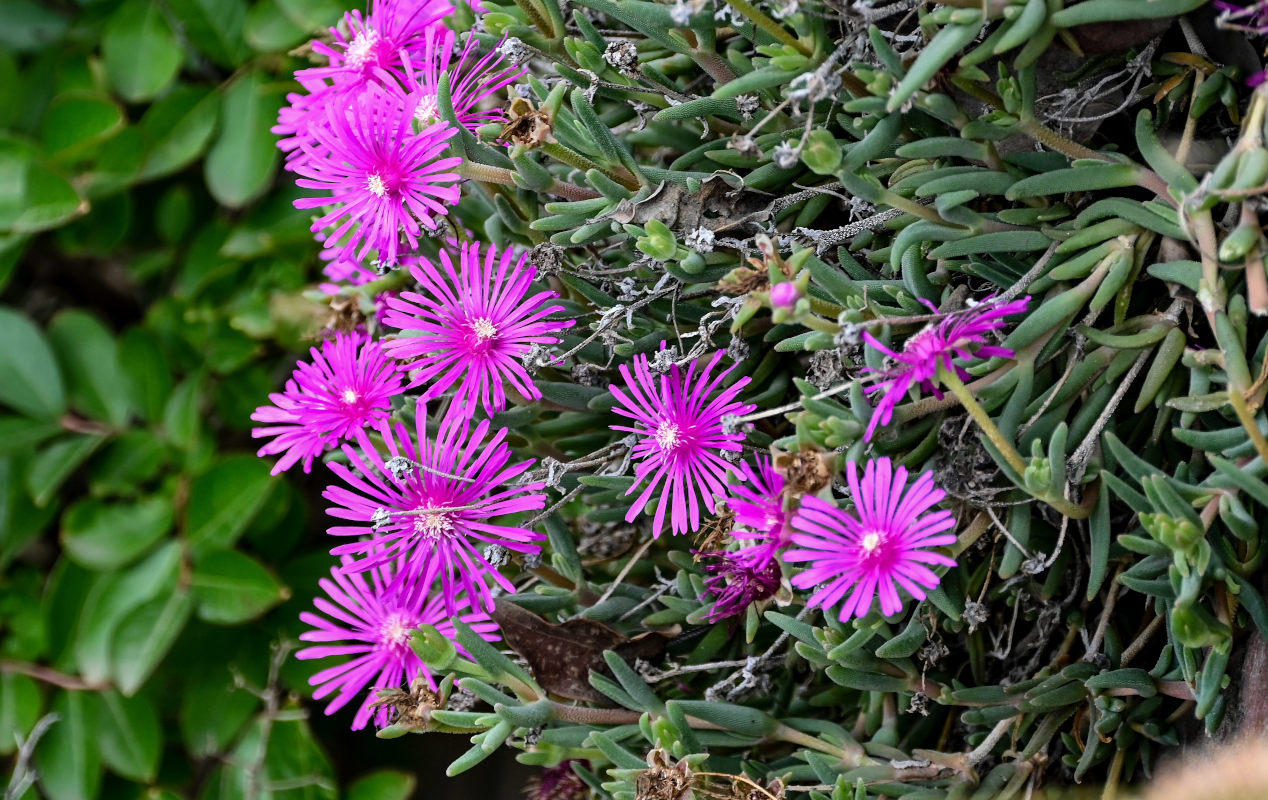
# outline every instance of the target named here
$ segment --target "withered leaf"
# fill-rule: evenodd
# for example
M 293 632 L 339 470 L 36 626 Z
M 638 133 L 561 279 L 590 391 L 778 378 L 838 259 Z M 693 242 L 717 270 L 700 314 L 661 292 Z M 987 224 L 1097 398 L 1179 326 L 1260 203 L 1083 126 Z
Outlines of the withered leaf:
M 732 188 L 721 175 L 713 175 L 701 181 L 699 191 L 692 193 L 682 184 L 664 181 L 642 201 L 622 201 L 609 217 L 624 224 L 632 223 L 641 225 L 653 219 L 660 221 L 677 233 L 687 235 L 701 227 L 717 233 L 735 230 L 768 217 L 769 198 L 754 190 L 742 187 Z
M 591 686 L 588 679 L 591 669 L 611 675 L 603 659 L 603 652 L 610 649 L 631 664 L 637 659 L 657 660 L 663 652 L 670 637 L 658 632 L 647 632 L 631 639 L 594 620 L 576 619 L 559 624 L 549 623 L 531 612 L 504 599 L 498 599 L 491 618 L 499 625 L 505 642 L 526 660 L 534 677 L 543 688 L 561 697 L 597 704 L 611 705 L 610 700 Z

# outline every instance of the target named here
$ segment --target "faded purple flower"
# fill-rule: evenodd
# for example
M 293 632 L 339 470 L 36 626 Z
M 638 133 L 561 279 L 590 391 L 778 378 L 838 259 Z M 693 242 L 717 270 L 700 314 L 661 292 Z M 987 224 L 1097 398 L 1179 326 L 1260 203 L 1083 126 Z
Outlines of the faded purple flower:
M 461 158 L 441 158 L 447 142 L 458 130 L 440 123 L 414 133 L 412 123 L 417 97 L 408 102 L 376 85 L 370 85 L 347 107 L 337 103 L 327 109 L 326 124 L 311 129 L 318 146 L 300 142 L 305 157 L 293 163 L 299 187 L 326 192 L 323 196 L 297 199 L 294 206 L 303 209 L 335 205 L 333 210 L 316 220 L 311 228 L 315 233 L 333 227 L 324 240 L 334 259 L 364 259 L 372 249 L 385 264 L 397 263 L 402 234 L 411 249 L 417 248 L 421 225 L 434 230 L 434 216 L 443 215 L 459 200 L 458 175 L 448 171 L 460 165 Z
M 536 345 L 555 344 L 560 340 L 551 333 L 570 327 L 575 321 L 548 319 L 551 314 L 565 310 L 559 305 L 546 305 L 559 296 L 552 291 L 529 292 L 537 273 L 522 254 L 517 260 L 509 248 L 499 255 L 496 246 L 471 243 L 462 245 L 460 263 L 456 269 L 447 252 L 441 250 L 439 269 L 425 258 L 418 258 L 410 272 L 423 288 L 423 293 L 404 291 L 399 298 L 388 298 L 384 324 L 401 330 L 406 334 L 386 344 L 388 354 L 402 362 L 401 370 L 419 370 L 410 386 L 429 384 L 423 399 L 435 398 L 457 384 L 453 407 L 471 410 L 478 401 L 489 414 L 507 407 L 507 386 L 529 400 L 542 397 L 520 360 Z
M 767 544 L 747 547 L 737 551 L 713 553 L 708 556 L 714 560 L 703 567 L 709 575 L 704 584 L 714 598 L 714 605 L 708 616 L 710 622 L 744 613 L 750 604 L 771 597 L 778 591 L 782 573 L 772 545 Z
M 318 581 L 327 596 L 314 599 L 317 610 L 323 613 L 302 612 L 299 618 L 313 628 L 299 635 L 301 640 L 316 643 L 297 652 L 299 660 L 349 656 L 353 658 L 318 672 L 309 681 L 315 687 L 314 700 L 335 695 L 324 711 L 329 716 L 354 699 L 365 694 L 352 723 L 352 730 L 363 729 L 372 717 L 379 728 L 391 723 L 388 707 L 372 708 L 376 690 L 408 686 L 420 673 L 434 691 L 437 682 L 410 646 L 411 631 L 426 623 L 451 640 L 457 636 L 452 621 L 455 615 L 486 640 L 496 640 L 497 627 L 485 614 L 467 609 L 465 599 L 456 610 L 447 610 L 438 595 L 412 597 L 393 587 L 396 564 L 383 564 L 364 573 L 347 574 L 335 567 L 330 578 Z
M 440 76 L 448 76 L 450 99 L 458 123 L 473 131 L 482 124 L 503 119 L 501 110 L 483 111 L 478 108 L 481 101 L 512 83 L 525 73 L 524 68 L 512 66 L 499 69 L 504 57 L 496 50 L 480 57 L 478 41 L 473 37 L 468 38 L 455 63 L 454 58 L 455 33 L 447 28 L 433 28 L 427 32 L 422 57 L 404 58 L 405 89 L 418 100 L 414 114 L 418 123 L 424 127 L 439 121 L 438 99 Z
M 625 494 L 632 494 L 646 481 L 646 486 L 625 515 L 626 522 L 633 522 L 659 489 L 660 495 L 653 522 L 653 536 L 659 536 L 668 512 L 673 535 L 699 529 L 701 502 L 711 514 L 715 511 L 714 497 L 727 494 L 726 479 L 736 468 L 721 456 L 722 451 L 740 452 L 744 434 L 724 431 L 723 417 L 746 414 L 755 408 L 736 399 L 750 378 L 744 376 L 728 387 L 723 386 L 734 365 L 711 378 L 711 374 L 725 353 L 717 351 L 702 370 L 697 371 L 697 363 L 692 361 L 685 376 L 675 363 L 668 372 L 657 377 L 651 371 L 647 355 L 635 356 L 633 374 L 626 364 L 618 368 L 626 383 L 625 390 L 614 385 L 610 388 L 617 401 L 615 413 L 633 420 L 634 426 L 614 425 L 613 430 L 634 433 L 638 438 L 631 455 L 639 462 L 635 471 L 636 482 Z
M 808 567 L 792 578 L 793 586 L 804 589 L 818 587 L 807 602 L 811 606 L 826 609 L 836 606 L 850 592 L 839 612 L 840 621 L 867 616 L 877 595 L 883 615 L 889 616 L 901 610 L 899 588 L 918 600 L 925 600 L 926 590 L 936 587 L 941 579 L 927 565 L 955 566 L 954 558 L 927 549 L 956 543 L 955 522 L 949 510 L 930 511 L 946 494 L 934 486 L 932 471 L 924 473 L 909 486 L 907 468 L 900 466 L 895 470 L 888 458 L 868 461 L 860 483 L 855 462 L 847 465 L 847 477 L 856 512 L 846 512 L 812 495 L 805 496 L 793 521 L 792 548 L 782 555 L 786 563 L 808 563 Z
M 403 392 L 401 377 L 378 343 L 361 334 L 340 333 L 310 351 L 312 362 L 299 361 L 283 392 L 269 395 L 273 405 L 259 407 L 250 418 L 266 425 L 252 430 L 254 438 L 275 437 L 257 451 L 260 456 L 283 454 L 271 471 L 276 475 L 302 460 L 304 472 L 310 472 L 312 461 L 329 448 L 367 426 L 375 425 L 387 419 L 391 411 L 390 398 Z
M 413 592 L 427 593 L 439 579 L 446 609 L 460 608 L 459 593 L 464 591 L 476 608 L 493 609 L 489 578 L 511 592 L 515 588 L 482 554 L 490 544 L 521 553 L 537 553 L 544 535 L 519 527 L 494 523 L 497 517 L 545 508 L 541 482 L 511 484 L 533 464 L 531 460 L 508 466 L 512 454 L 505 442 L 508 431 L 502 428 L 486 441 L 491 426 L 487 419 L 474 426 L 464 415 L 451 413 L 440 422 L 434 441 L 427 437 L 427 410 L 420 400 L 416 410 L 414 438 L 403 424 L 378 426 L 387 452 L 382 455 L 362 431 L 357 435 L 360 453 L 346 444 L 343 449 L 352 468 L 333 462 L 330 467 L 350 488 L 330 485 L 322 496 L 336 505 L 327 513 L 352 525 L 330 527 L 330 534 L 354 539 L 332 549 L 332 554 L 357 556 L 343 567 L 344 571 L 368 570 L 400 558 L 403 564 L 393 583 L 407 583 Z
M 954 362 L 955 358 L 968 359 L 976 355 L 982 357 L 1011 357 L 1014 351 L 986 343 L 986 334 L 1004 327 L 1004 317 L 1026 310 L 1028 297 L 1006 303 L 995 303 L 989 298 L 976 306 L 950 314 L 909 338 L 900 352 L 892 351 L 868 332 L 862 333 L 865 341 L 893 361 L 893 365 L 882 369 L 865 368 L 864 371 L 878 376 L 879 380 L 866 388 L 867 394 L 879 394 L 880 398 L 864 435 L 865 442 L 871 439 L 877 427 L 889 424 L 895 407 L 906 397 L 914 385 L 941 398 L 942 394 L 935 380 L 939 366 L 955 371 L 964 381 L 971 377 L 965 369 Z
M 751 543 L 751 547 L 766 545 L 771 558 L 778 549 L 787 544 L 789 532 L 787 516 L 783 504 L 784 476 L 775 470 L 770 459 L 758 456 L 756 471 L 746 461 L 740 465 L 740 476 L 743 482 L 729 485 L 730 495 L 727 504 L 734 514 L 737 527 L 730 532 L 734 539 Z

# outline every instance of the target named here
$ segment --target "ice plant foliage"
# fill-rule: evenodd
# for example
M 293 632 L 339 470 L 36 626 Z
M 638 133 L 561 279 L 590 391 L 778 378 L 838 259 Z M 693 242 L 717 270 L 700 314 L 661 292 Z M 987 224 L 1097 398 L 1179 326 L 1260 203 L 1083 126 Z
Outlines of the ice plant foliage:
M 505 441 L 508 431 L 502 428 L 489 436 L 491 425 L 487 419 L 476 424 L 461 414 L 450 413 L 440 423 L 434 440 L 427 435 L 427 408 L 422 401 L 417 404 L 413 437 L 404 425 L 379 425 L 386 452 L 381 452 L 362 431 L 357 438 L 359 449 L 344 445 L 350 467 L 331 462 L 331 468 L 347 486 L 329 486 L 322 495 L 335 505 L 327 513 L 351 524 L 331 527 L 330 534 L 355 540 L 332 548 L 332 555 L 355 557 L 344 564 L 343 571 L 364 571 L 399 561 L 399 568 L 391 584 L 392 591 L 402 587 L 408 595 L 427 594 L 436 583 L 446 609 L 455 612 L 467 601 L 477 608 L 492 609 L 491 580 L 510 592 L 514 587 L 483 554 L 494 544 L 517 553 L 539 553 L 541 533 L 493 520 L 506 515 L 543 509 L 545 502 L 540 483 L 513 483 L 533 462 L 510 463 L 512 453 Z
M 881 369 L 864 368 L 877 380 L 866 388 L 866 393 L 880 396 L 864 436 L 865 441 L 871 439 L 877 427 L 890 424 L 895 407 L 905 399 L 913 385 L 940 398 L 942 394 L 935 380 L 939 367 L 955 372 L 963 380 L 970 376 L 955 360 L 974 357 L 1012 357 L 1012 350 L 987 343 L 986 335 L 1003 327 L 1005 317 L 1024 311 L 1028 304 L 1028 296 L 1009 302 L 994 302 L 990 299 L 964 310 L 951 313 L 926 327 L 908 340 L 901 351 L 895 352 L 867 332 L 862 333 L 866 343 L 884 354 L 893 364 Z
M 295 200 L 297 209 L 336 206 L 312 224 L 314 233 L 333 227 L 325 242 L 336 258 L 363 260 L 372 249 L 384 264 L 396 264 L 403 236 L 410 249 L 416 248 L 422 228 L 435 229 L 435 217 L 446 214 L 459 197 L 458 175 L 450 171 L 462 162 L 458 157 L 442 157 L 448 139 L 458 132 L 442 122 L 414 133 L 413 116 L 419 98 L 405 99 L 372 84 L 348 107 L 331 105 L 326 111 L 326 125 L 312 130 L 318 146 L 300 143 L 305 157 L 293 165 L 299 187 L 323 191 L 323 195 Z
M 302 641 L 313 643 L 296 654 L 299 659 L 351 658 L 314 674 L 309 683 L 316 687 L 315 700 L 334 695 L 324 711 L 329 716 L 355 699 L 362 699 L 351 728 L 361 730 L 372 719 L 381 728 L 390 722 L 387 707 L 372 708 L 376 698 L 373 690 L 410 684 L 420 674 L 434 691 L 436 679 L 410 647 L 410 633 L 421 624 L 433 625 L 443 636 L 454 637 L 453 619 L 457 617 L 485 639 L 495 640 L 497 628 L 485 614 L 462 605 L 447 610 L 440 595 L 410 595 L 395 578 L 400 561 L 385 563 L 364 572 L 346 573 L 337 567 L 318 583 L 326 596 L 314 600 L 318 613 L 302 612 L 299 618 L 312 628 L 299 635 Z
M 440 251 L 439 266 L 422 257 L 411 267 L 411 274 L 422 288 L 421 292 L 404 291 L 399 298 L 388 298 L 384 324 L 405 334 L 385 344 L 389 354 L 401 362 L 401 369 L 417 371 L 409 387 L 428 385 L 424 399 L 437 397 L 456 385 L 455 406 L 478 403 L 489 413 L 506 408 L 508 387 L 530 401 L 542 396 L 520 361 L 534 345 L 556 344 L 559 340 L 553 333 L 570 327 L 574 321 L 549 318 L 564 307 L 548 303 L 559 296 L 552 291 L 532 291 L 536 270 L 507 248 L 500 253 L 494 245 L 462 244 L 459 263 L 455 265 L 446 251 Z
M 403 381 L 391 360 L 385 356 L 380 343 L 358 333 L 340 333 L 310 350 L 311 362 L 299 361 L 283 392 L 269 395 L 273 405 L 258 407 L 251 418 L 266 425 L 253 429 L 252 434 L 255 438 L 272 437 L 257 453 L 261 456 L 282 454 L 273 469 L 275 475 L 300 462 L 307 473 L 314 459 L 339 442 L 350 438 L 359 430 L 386 421 L 391 410 L 391 398 L 403 392 Z
M 664 375 L 653 375 L 647 355 L 635 356 L 633 372 L 626 364 L 618 368 L 626 387 L 610 387 L 618 403 L 614 412 L 633 421 L 633 425 L 612 425 L 613 430 L 632 433 L 637 438 L 631 453 L 637 461 L 636 482 L 625 494 L 632 494 L 645 484 L 624 518 L 632 522 L 645 508 L 659 489 L 660 493 L 653 521 L 653 536 L 659 536 L 668 514 L 672 533 L 677 534 L 700 529 L 701 505 L 711 513 L 715 511 L 714 497 L 726 495 L 726 479 L 736 468 L 721 455 L 725 452 L 740 452 L 744 434 L 726 432 L 723 422 L 724 417 L 744 415 L 755 407 L 738 401 L 739 392 L 750 382 L 746 376 L 728 386 L 724 385 L 734 366 L 713 374 L 724 353 L 716 351 L 701 370 L 693 360 L 684 374 L 676 363 Z
M 855 462 L 847 466 L 848 483 L 855 512 L 844 511 L 817 497 L 806 495 L 792 521 L 792 547 L 783 555 L 785 562 L 808 566 L 792 578 L 793 586 L 804 589 L 818 587 L 807 601 L 812 606 L 829 609 L 841 604 L 838 614 L 841 621 L 868 615 L 877 596 L 884 616 L 896 614 L 902 606 L 899 589 L 918 600 L 926 599 L 926 590 L 938 586 L 940 579 L 929 566 L 955 566 L 953 558 L 929 549 L 955 543 L 955 520 L 948 510 L 931 511 L 946 495 L 934 485 L 933 472 L 926 472 L 909 485 L 906 467 L 894 467 L 889 458 L 867 461 L 861 482 Z

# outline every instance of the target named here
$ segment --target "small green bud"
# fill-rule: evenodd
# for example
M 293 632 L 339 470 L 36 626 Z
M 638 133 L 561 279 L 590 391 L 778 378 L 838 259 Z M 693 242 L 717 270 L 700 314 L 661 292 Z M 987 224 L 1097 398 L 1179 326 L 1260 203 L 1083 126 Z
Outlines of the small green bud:
M 835 173 L 842 160 L 842 154 L 841 149 L 835 137 L 828 131 L 824 129 L 816 129 L 806 136 L 801 151 L 802 161 L 814 172 L 819 175 L 830 175 Z

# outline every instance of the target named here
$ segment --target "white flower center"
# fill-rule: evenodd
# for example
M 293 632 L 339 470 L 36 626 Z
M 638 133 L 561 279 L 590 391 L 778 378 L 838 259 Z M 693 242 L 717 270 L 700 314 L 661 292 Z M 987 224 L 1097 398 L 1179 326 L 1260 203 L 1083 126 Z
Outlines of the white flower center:
M 414 112 L 414 117 L 422 129 L 428 127 L 439 121 L 439 111 L 436 97 L 432 95 L 426 95 L 421 98 Z
M 412 626 L 402 613 L 393 613 L 388 616 L 381 625 L 380 632 L 381 641 L 386 645 L 393 646 L 403 646 L 407 644 L 410 638 Z
M 479 341 L 483 342 L 493 339 L 498 333 L 497 329 L 489 319 L 485 318 L 478 318 L 472 322 L 472 329 Z
M 372 57 L 374 49 L 379 40 L 379 36 L 375 31 L 367 29 L 358 34 L 349 44 L 346 50 L 345 57 L 347 64 L 353 67 L 359 67 Z
M 680 429 L 678 425 L 666 419 L 660 423 L 655 433 L 655 439 L 659 447 L 664 451 L 671 451 L 681 443 Z
M 367 189 L 376 196 L 381 198 L 387 193 L 387 189 L 385 183 L 382 178 L 378 173 L 372 173 L 367 180 Z
M 425 508 L 420 508 L 414 520 L 414 532 L 426 540 L 433 542 L 437 541 L 454 528 L 448 513 L 442 512 L 437 513 Z
M 351 405 L 357 402 L 359 398 L 358 392 L 351 388 L 346 388 L 342 394 L 342 399 L 345 404 Z
M 873 531 L 866 534 L 862 539 L 860 545 L 864 552 L 868 554 L 874 553 L 878 548 L 881 542 L 881 537 L 879 533 Z

